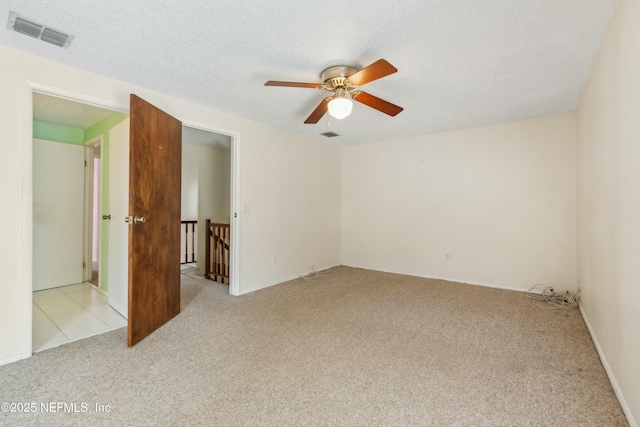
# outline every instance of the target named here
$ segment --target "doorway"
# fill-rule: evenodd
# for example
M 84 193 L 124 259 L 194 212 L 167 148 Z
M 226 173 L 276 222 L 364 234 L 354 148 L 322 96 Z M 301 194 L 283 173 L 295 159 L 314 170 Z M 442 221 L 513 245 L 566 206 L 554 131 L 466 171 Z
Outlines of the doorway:
M 92 214 L 90 218 L 92 243 L 91 248 L 91 276 L 90 283 L 99 288 L 99 275 L 100 246 L 101 202 L 102 191 L 101 178 L 101 171 L 102 167 L 101 152 L 101 144 L 94 147 L 94 154 L 92 159 L 93 169 L 93 173 L 89 174 L 93 182 L 91 187 L 93 191 L 93 196 L 90 201 L 92 208 Z
M 101 288 L 99 280 L 102 189 L 102 139 L 101 128 L 106 127 L 117 113 L 110 110 L 85 105 L 68 100 L 39 93 L 33 93 L 33 242 L 32 351 L 39 351 L 124 326 L 127 322 L 109 307 L 105 289 Z
M 100 265 L 102 214 L 102 134 L 92 140 L 86 143 L 85 160 L 85 260 L 83 265 L 85 266 L 85 274 L 84 281 L 87 282 L 100 289 Z
M 48 95 L 74 101 L 82 105 L 90 105 L 120 111 L 127 111 L 128 107 L 118 103 L 95 98 L 32 82 L 25 81 L 23 88 L 24 99 L 23 108 L 23 116 L 30 121 L 24 124 L 25 128 L 23 143 L 24 160 L 23 177 L 27 183 L 31 180 L 33 152 L 32 150 L 33 126 L 32 120 L 33 116 L 32 101 L 33 95 L 37 93 Z M 28 220 L 25 224 L 23 245 L 25 249 L 25 273 L 23 282 L 23 290 L 30 298 L 24 299 L 23 314 L 24 333 L 23 348 L 23 355 L 30 355 L 32 351 L 33 324 L 37 321 L 33 315 L 35 310 L 32 302 L 33 282 L 33 252 L 32 241 L 34 232 L 31 220 L 33 216 L 33 206 L 28 202 L 23 207 L 24 217 Z M 239 155 L 240 135 L 236 132 L 228 131 L 211 126 L 185 120 L 181 120 L 185 125 L 198 129 L 220 133 L 231 138 L 231 166 L 230 191 L 231 195 L 230 210 L 229 214 L 233 223 L 237 196 L 239 189 L 238 181 L 239 169 Z M 237 272 L 239 268 L 237 261 L 239 250 L 237 240 L 239 224 L 235 223 L 233 254 L 231 258 L 232 271 Z M 240 295 L 238 275 L 234 274 L 230 284 L 229 291 L 231 295 Z M 27 185 L 24 189 L 24 200 L 29 201 L 33 199 L 33 188 Z M 104 265 L 99 264 L 99 283 L 106 283 L 108 289 L 108 280 L 104 277 L 105 273 Z M 106 168 L 104 161 L 105 151 L 101 151 L 103 176 Z M 99 258 L 104 261 L 105 251 L 101 250 Z M 99 247 L 104 248 L 105 243 L 103 238 Z M 104 230 L 101 235 L 105 235 Z
M 206 243 L 207 236 L 206 222 L 231 225 L 231 160 L 232 140 L 230 136 L 211 131 L 183 125 L 182 132 L 182 192 L 181 199 L 182 227 L 181 250 L 181 268 L 184 273 L 195 274 L 202 277 L 207 275 Z

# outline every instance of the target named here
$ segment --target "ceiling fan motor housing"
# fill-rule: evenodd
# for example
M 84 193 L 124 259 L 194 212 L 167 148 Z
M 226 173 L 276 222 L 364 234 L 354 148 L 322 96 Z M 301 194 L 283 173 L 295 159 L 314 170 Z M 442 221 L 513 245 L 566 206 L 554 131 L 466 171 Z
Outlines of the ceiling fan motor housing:
M 333 91 L 337 88 L 343 88 L 349 90 L 358 87 L 346 79 L 358 72 L 354 68 L 345 66 L 335 66 L 326 69 L 321 73 L 321 77 L 327 90 Z

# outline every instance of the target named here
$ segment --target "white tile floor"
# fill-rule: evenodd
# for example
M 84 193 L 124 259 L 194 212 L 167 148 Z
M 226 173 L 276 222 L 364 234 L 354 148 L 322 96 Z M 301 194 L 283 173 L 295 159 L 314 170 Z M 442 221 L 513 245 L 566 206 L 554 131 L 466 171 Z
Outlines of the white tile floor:
M 108 305 L 107 297 L 99 292 L 95 287 L 88 283 L 73 285 L 33 292 L 33 337 L 32 348 L 34 353 L 73 341 L 127 326 L 127 320 Z

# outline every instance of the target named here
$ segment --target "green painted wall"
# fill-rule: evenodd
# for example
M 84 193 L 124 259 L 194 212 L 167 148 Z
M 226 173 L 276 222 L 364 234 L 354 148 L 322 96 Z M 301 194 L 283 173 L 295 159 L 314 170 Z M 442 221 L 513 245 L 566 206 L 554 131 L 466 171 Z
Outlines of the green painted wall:
M 86 143 L 99 136 L 102 136 L 101 157 L 101 164 L 102 168 L 101 177 L 102 187 L 101 210 L 100 215 L 108 215 L 110 210 L 109 203 L 109 130 L 130 116 L 125 113 L 114 112 L 114 113 L 83 131 L 83 143 Z M 100 274 L 99 281 L 101 289 L 108 290 L 108 249 L 109 221 L 102 221 L 100 244 Z
M 85 140 L 85 132 L 81 129 L 34 121 L 33 124 L 33 138 L 48 140 L 77 145 L 83 145 Z

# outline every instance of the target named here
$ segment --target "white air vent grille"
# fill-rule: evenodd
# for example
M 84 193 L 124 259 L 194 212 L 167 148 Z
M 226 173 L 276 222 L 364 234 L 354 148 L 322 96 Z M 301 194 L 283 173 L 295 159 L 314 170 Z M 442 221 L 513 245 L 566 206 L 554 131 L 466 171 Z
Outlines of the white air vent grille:
M 18 32 L 32 37 L 39 38 L 43 28 L 43 26 L 34 23 L 21 18 L 17 17 L 14 24 L 13 29 Z
M 50 28 L 21 16 L 16 14 L 15 12 L 10 12 L 7 28 L 28 36 L 36 38 L 41 40 L 67 49 L 74 37 L 60 31 Z
M 332 137 L 336 137 L 340 135 L 332 131 L 328 131 L 320 134 L 323 135 L 323 136 L 331 138 Z
M 69 35 L 59 32 L 49 28 L 45 28 L 41 36 L 41 40 L 48 42 L 61 47 L 64 47 L 69 37 Z

